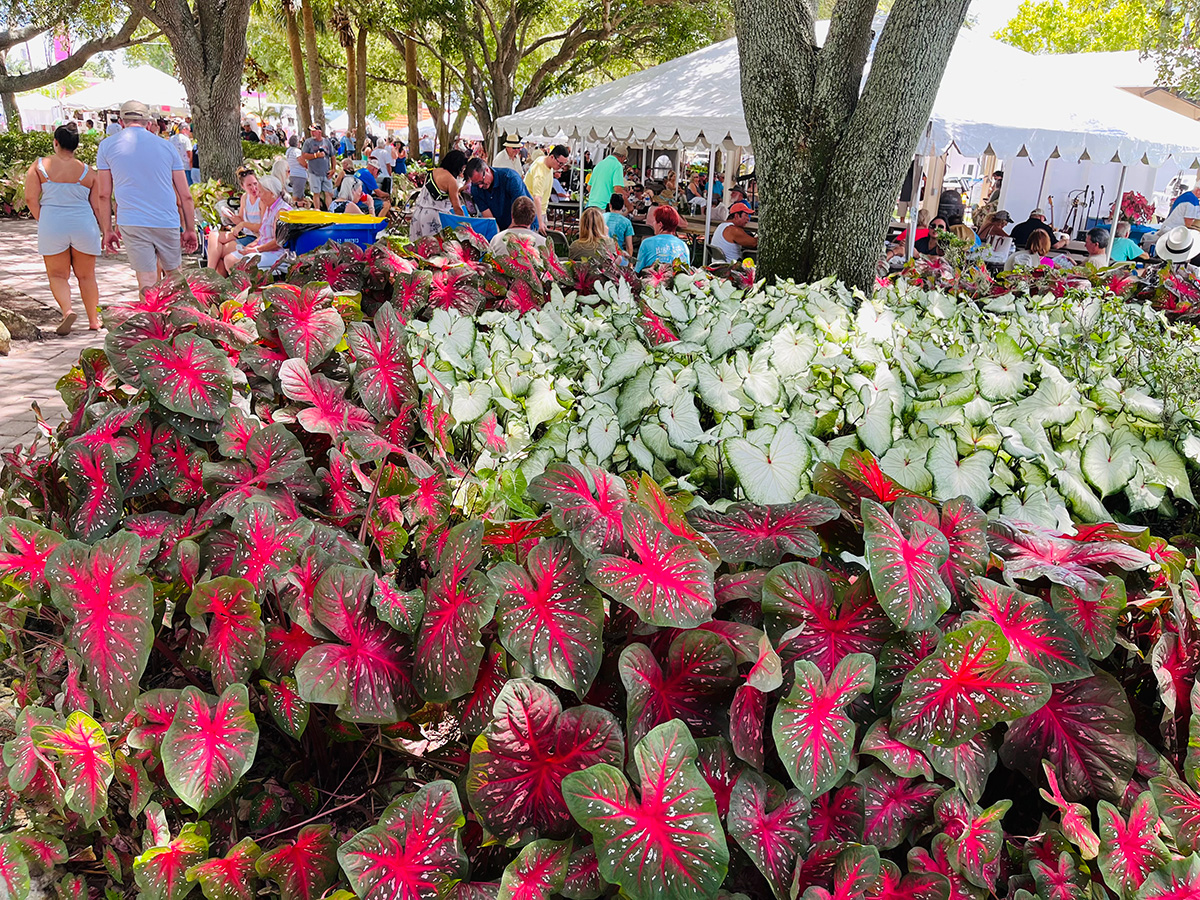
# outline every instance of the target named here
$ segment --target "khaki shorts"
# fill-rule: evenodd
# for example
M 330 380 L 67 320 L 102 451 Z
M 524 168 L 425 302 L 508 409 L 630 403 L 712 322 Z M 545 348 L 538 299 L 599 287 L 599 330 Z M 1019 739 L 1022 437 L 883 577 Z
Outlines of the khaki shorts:
M 137 226 L 120 226 L 119 231 L 131 264 L 135 272 L 156 273 L 159 262 L 165 271 L 173 271 L 179 269 L 182 263 L 181 242 L 181 233 L 178 227 L 168 228 Z

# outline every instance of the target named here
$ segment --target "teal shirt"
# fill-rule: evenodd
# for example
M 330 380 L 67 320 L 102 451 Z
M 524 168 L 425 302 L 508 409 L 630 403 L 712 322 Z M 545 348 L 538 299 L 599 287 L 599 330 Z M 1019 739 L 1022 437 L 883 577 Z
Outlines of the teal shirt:
M 633 237 L 633 230 L 631 220 L 620 213 L 611 211 L 604 214 L 604 218 L 608 232 L 620 251 L 624 252 L 626 247 L 625 240 Z
M 624 187 L 623 164 L 615 155 L 609 155 L 602 160 L 593 168 L 590 183 L 590 190 L 587 206 L 599 208 L 603 210 L 607 208 L 615 187 L 619 186 Z
M 1115 263 L 1135 260 L 1142 256 L 1145 251 L 1134 241 L 1125 237 L 1118 237 L 1113 242 L 1111 253 L 1111 260 Z
M 645 238 L 641 243 L 635 267 L 635 272 L 640 272 L 645 268 L 658 263 L 669 264 L 676 260 L 686 263 L 690 262 L 689 250 L 685 242 L 677 236 L 670 234 L 658 234 Z

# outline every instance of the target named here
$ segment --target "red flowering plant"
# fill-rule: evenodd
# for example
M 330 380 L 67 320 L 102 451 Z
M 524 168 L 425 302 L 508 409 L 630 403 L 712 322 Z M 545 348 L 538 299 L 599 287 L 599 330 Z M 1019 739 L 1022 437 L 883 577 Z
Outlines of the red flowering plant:
M 1141 193 L 1134 191 L 1127 191 L 1122 196 L 1120 208 L 1120 219 L 1138 224 L 1143 224 L 1149 221 L 1154 211 L 1154 205 Z

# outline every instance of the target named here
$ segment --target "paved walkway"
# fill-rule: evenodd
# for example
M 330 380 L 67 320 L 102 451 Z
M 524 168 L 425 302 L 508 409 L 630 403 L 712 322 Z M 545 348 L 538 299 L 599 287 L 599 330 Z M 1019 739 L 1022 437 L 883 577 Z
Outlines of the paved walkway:
M 73 366 L 84 349 L 103 346 L 105 331 L 89 332 L 76 286 L 72 280 L 73 298 L 78 319 L 75 330 L 66 337 L 57 336 L 52 330 L 58 319 L 58 308 L 49 289 L 42 257 L 37 253 L 36 223 L 31 220 L 0 219 L 0 284 L 27 294 L 51 311 L 51 325 L 42 329 L 47 338 L 41 343 L 14 341 L 9 357 L 0 356 L 0 450 L 6 450 L 18 444 L 28 445 L 37 432 L 36 418 L 30 403 L 37 402 L 44 418 L 55 426 L 67 412 L 54 385 Z M 101 308 L 135 299 L 137 295 L 136 280 L 123 252 L 115 256 L 98 258 L 97 263 Z

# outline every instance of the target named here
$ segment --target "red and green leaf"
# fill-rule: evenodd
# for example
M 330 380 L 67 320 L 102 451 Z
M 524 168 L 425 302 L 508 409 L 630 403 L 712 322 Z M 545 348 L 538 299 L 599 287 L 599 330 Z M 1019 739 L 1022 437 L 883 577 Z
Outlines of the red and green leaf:
M 737 688 L 730 709 L 730 741 L 736 755 L 757 769 L 762 769 L 764 761 L 763 737 L 765 722 L 767 695 L 753 686 L 746 684 Z
M 1089 584 L 1081 590 L 1058 584 L 1052 585 L 1050 594 L 1053 608 L 1075 632 L 1088 656 L 1097 660 L 1105 659 L 1111 654 L 1115 645 L 1117 623 L 1126 607 L 1127 600 L 1125 582 L 1118 576 L 1108 576 L 1103 585 Z
M 186 332 L 175 337 L 171 343 L 159 340 L 144 340 L 128 350 L 130 358 L 138 368 L 141 384 L 168 410 L 208 422 L 220 422 L 229 407 L 232 395 L 232 368 L 227 355 L 210 341 Z
M 589 844 L 571 854 L 563 887 L 561 891 L 562 895 L 570 900 L 597 900 L 604 892 L 606 886 L 600 876 L 597 857 L 594 848 Z
M 812 528 L 838 518 L 842 512 L 835 502 L 826 498 L 810 495 L 797 503 L 762 506 L 746 503 L 734 504 L 723 513 L 708 509 L 697 509 L 689 514 L 688 520 L 716 546 L 723 560 L 728 563 L 747 562 L 767 566 L 776 566 L 786 557 L 812 558 L 820 555 L 821 545 Z
M 622 515 L 628 501 L 628 492 L 624 481 L 600 469 L 592 468 L 580 469 L 566 463 L 553 463 L 528 486 L 527 494 L 532 500 L 550 505 L 554 523 L 569 534 L 585 555 L 616 552 L 622 548 L 623 521 Z
M 310 710 L 309 704 L 301 698 L 295 679 L 284 675 L 278 684 L 264 679 L 259 683 L 266 694 L 268 706 L 275 722 L 284 733 L 297 740 L 302 737 L 309 720 Z
M 1169 776 L 1159 776 L 1150 780 L 1150 788 L 1156 809 L 1166 825 L 1177 846 L 1181 851 L 1194 853 L 1200 850 L 1200 794 L 1187 784 L 1177 778 Z
M 1172 859 L 1166 866 L 1150 873 L 1140 888 L 1138 895 L 1139 900 L 1193 900 L 1200 895 L 1200 857 L 1194 854 L 1188 857 Z
M 903 526 L 910 522 L 921 521 L 938 530 L 946 537 L 949 549 L 948 560 L 941 566 L 941 574 L 954 599 L 963 600 L 969 592 L 972 577 L 984 574 L 990 555 L 987 538 L 987 517 L 970 499 L 964 496 L 949 500 L 942 504 L 940 512 L 926 500 L 914 497 L 902 497 L 896 501 L 893 514 L 897 522 Z
M 922 520 L 907 521 L 902 529 L 882 505 L 869 499 L 862 499 L 863 537 L 871 580 L 881 607 L 896 626 L 909 632 L 929 627 L 949 608 L 951 601 L 949 590 L 941 576 L 941 569 L 949 559 L 949 544 L 943 533 Z
M 619 724 L 609 712 L 592 706 L 576 706 L 564 712 L 557 697 L 548 689 L 528 679 L 514 679 L 504 686 L 495 703 L 493 718 L 473 745 L 466 786 L 472 807 L 493 834 L 505 839 L 531 829 L 548 836 L 567 836 L 572 830 L 572 819 L 563 799 L 562 782 L 569 774 L 603 762 L 619 768 L 624 764 L 624 743 Z
M 108 740 L 99 724 L 84 712 L 78 711 L 71 714 L 62 726 L 40 725 L 33 728 L 32 735 L 38 749 L 55 754 L 57 774 L 65 790 L 64 796 L 67 807 L 81 815 L 86 825 L 92 825 L 108 813 L 108 788 L 114 775 L 114 760 Z
M 674 719 L 683 720 L 694 734 L 710 735 L 718 732 L 738 678 L 733 652 L 728 643 L 717 635 L 700 629 L 681 633 L 670 646 L 665 672 L 651 650 L 645 644 L 635 643 L 625 648 L 620 657 L 619 670 L 627 695 L 627 736 L 631 745 L 635 745 L 655 727 Z
M 851 654 L 841 661 L 827 680 L 815 665 L 805 660 L 795 662 L 795 682 L 788 694 L 778 705 L 773 722 L 773 732 L 778 753 L 794 783 L 807 798 L 815 797 L 832 788 L 848 768 L 853 755 L 855 725 L 847 710 L 852 700 L 874 688 L 875 660 L 866 654 Z
M 809 838 L 808 819 L 809 809 L 807 801 L 798 790 L 785 791 L 780 785 L 768 781 L 756 771 L 745 771 L 739 778 L 732 791 L 727 822 L 729 834 L 754 862 L 779 900 L 789 900 L 791 883 L 800 854 L 807 850 Z
M 881 765 L 875 764 L 858 773 L 854 780 L 862 787 L 863 809 L 863 840 L 883 850 L 893 849 L 901 844 L 907 836 L 930 818 L 935 801 L 942 791 L 941 787 L 922 780 L 898 776 Z
M 243 838 L 228 851 L 224 857 L 211 859 L 193 866 L 187 870 L 186 877 L 191 881 L 199 881 L 204 897 L 208 900 L 253 900 L 255 893 L 256 872 L 255 865 L 262 852 L 252 838 Z
M 970 583 L 970 597 L 989 619 L 997 624 L 1009 645 L 1012 658 L 1044 671 L 1050 683 L 1076 680 L 1090 675 L 1090 667 L 1071 630 L 1044 601 L 1009 587 L 976 576 Z
M 1041 797 L 1060 811 L 1063 834 L 1078 847 L 1085 859 L 1095 858 L 1099 853 L 1100 839 L 1091 826 L 1091 814 L 1087 807 L 1082 804 L 1069 801 L 1062 795 L 1054 769 L 1049 762 L 1043 761 L 1043 768 L 1050 790 L 1044 788 L 1039 791 Z
M 266 288 L 262 293 L 267 303 L 267 318 L 278 334 L 281 343 L 289 356 L 303 360 L 309 367 L 315 367 L 330 354 L 342 339 L 345 331 L 344 321 L 332 303 L 332 294 L 328 285 L 317 282 L 300 287 L 280 283 Z
M 62 451 L 62 464 L 66 471 L 71 499 L 69 517 L 71 528 L 76 537 L 89 542 L 106 535 L 119 523 L 124 512 L 125 499 L 116 465 L 116 458 L 111 446 L 105 445 L 89 448 L 79 441 L 71 441 Z
M 444 896 L 456 881 L 465 877 L 467 867 L 459 832 L 464 820 L 456 789 L 451 781 L 434 781 L 392 803 L 383 814 L 378 824 L 357 833 L 338 848 L 337 857 L 342 869 L 361 900 L 404 900 Z
M 950 900 L 951 890 L 949 881 L 943 875 L 932 873 L 910 874 L 902 874 L 900 868 L 891 860 L 883 859 L 875 886 L 866 893 L 867 900 Z
M 5 900 L 26 900 L 31 891 L 31 879 L 27 863 L 20 846 L 12 835 L 0 836 L 0 896 Z
M 938 800 L 934 811 L 936 819 L 945 834 L 950 837 L 949 858 L 952 866 L 971 883 L 989 890 L 994 889 L 999 872 L 998 860 L 1004 841 L 1004 831 L 1000 822 L 1012 804 L 1011 800 L 1000 801 L 986 809 L 982 809 L 967 801 L 954 789 L 943 794 Z
M 619 885 L 632 900 L 692 900 L 697 897 L 714 898 L 727 873 L 729 854 L 713 794 L 695 766 L 696 746 L 683 723 L 673 721 L 657 727 L 634 750 L 634 763 L 639 776 L 640 798 L 636 797 L 621 770 L 603 763 L 565 777 L 562 791 L 574 819 L 593 836 L 600 872 L 605 881 Z
M 23 590 L 30 589 L 36 594 L 45 588 L 47 583 L 45 577 L 47 562 L 51 554 L 65 541 L 60 535 L 27 519 L 12 517 L 0 518 L 0 549 L 0 564 L 0 579 L 13 586 Z
M 345 385 L 312 371 L 302 359 L 289 359 L 281 364 L 279 376 L 280 385 L 286 398 L 308 405 L 296 412 L 296 421 L 307 431 L 314 434 L 324 434 L 334 438 L 343 432 L 369 431 L 374 423 L 367 411 L 351 404 L 345 397 Z
M 933 779 L 933 768 L 924 753 L 903 743 L 892 735 L 890 720 L 885 718 L 876 721 L 862 738 L 860 749 L 860 753 L 873 756 L 881 761 L 895 775 L 905 778 L 918 778 Z
M 139 695 L 135 703 L 136 724 L 131 728 L 127 739 L 130 746 L 134 748 L 158 753 L 163 739 L 173 720 L 181 691 L 177 689 L 162 688 L 149 691 Z
M 153 590 L 147 578 L 136 574 L 140 556 L 140 540 L 130 533 L 121 533 L 89 547 L 73 541 L 60 545 L 47 560 L 46 576 L 55 606 L 69 618 L 68 645 L 78 652 L 85 665 L 89 687 L 107 719 L 121 718 L 132 709 L 141 676 L 146 667 L 153 638 Z
M 664 627 L 693 628 L 710 620 L 716 608 L 714 575 L 715 567 L 694 544 L 676 536 L 654 521 L 650 513 L 642 507 L 630 504 L 625 510 L 622 521 L 625 538 L 636 558 L 603 554 L 588 565 L 588 578 L 606 594 L 637 612 L 643 622 Z
M 265 634 L 259 605 L 255 601 L 254 586 L 245 580 L 223 577 L 197 584 L 190 595 L 186 608 L 187 613 L 199 622 L 206 634 L 200 653 L 200 662 L 211 672 L 214 687 L 219 692 L 236 683 L 245 681 L 262 662 L 265 650 Z
M 279 886 L 282 900 L 318 900 L 333 883 L 337 875 L 338 861 L 335 853 L 337 846 L 330 825 L 308 825 L 300 829 L 295 841 L 285 843 L 260 856 L 255 864 L 255 870 L 262 877 L 273 879 Z
M 248 692 L 245 684 L 230 685 L 218 699 L 190 686 L 182 690 L 172 723 L 163 738 L 161 752 L 165 776 L 178 797 L 202 815 L 230 793 L 253 764 L 258 744 L 259 732 L 257 724 L 248 707 Z
M 1149 792 L 1142 794 L 1135 802 L 1126 819 L 1117 808 L 1107 801 L 1101 800 L 1098 809 L 1099 832 L 1101 841 L 1098 863 L 1108 887 L 1122 896 L 1130 895 L 1139 889 L 1150 873 L 1166 865 L 1171 856 L 1158 836 L 1160 821 Z
M 9 838 L 15 842 L 28 860 L 47 872 L 53 871 L 55 867 L 67 862 L 70 854 L 65 843 L 58 838 L 36 831 L 27 829 L 10 833 Z
M 893 726 L 896 736 L 907 743 L 919 746 L 927 742 L 954 747 L 998 723 L 1012 721 L 1029 715 L 1045 704 L 1051 693 L 1049 684 L 1041 672 L 1021 663 L 1009 662 L 1009 646 L 998 626 L 989 622 L 974 622 L 943 636 L 935 653 L 918 664 L 905 678 L 900 695 L 893 709 Z
M 383 420 L 393 418 L 416 408 L 419 397 L 410 359 L 407 352 L 405 332 L 391 304 L 385 303 L 375 315 L 374 329 L 362 323 L 352 323 L 347 338 L 350 349 L 355 358 L 355 385 L 364 406 L 376 419 Z
M 541 839 L 532 842 L 523 847 L 517 857 L 506 867 L 501 880 L 496 900 L 549 900 L 564 888 L 572 849 L 572 842 Z
M 500 642 L 515 661 L 536 676 L 553 682 L 581 697 L 587 693 L 600 666 L 601 634 L 604 619 L 603 600 L 584 579 L 584 562 L 568 540 L 548 539 L 540 542 L 530 551 L 523 566 L 501 562 L 488 573 L 498 591 L 496 614 Z
M 1003 560 L 1005 577 L 1010 582 L 1017 579 L 1031 581 L 1044 577 L 1050 581 L 1083 592 L 1090 585 L 1101 589 L 1106 583 L 1103 569 L 1116 568 L 1130 570 L 1143 568 L 1151 564 L 1152 559 L 1147 553 L 1126 543 L 1106 540 L 1078 541 L 1041 529 L 1001 519 L 989 523 L 989 544 L 991 551 Z
M 135 858 L 133 864 L 134 879 L 139 891 L 139 900 L 182 900 L 195 886 L 195 882 L 188 880 L 187 873 L 190 868 L 200 863 L 207 857 L 209 846 L 207 825 L 203 823 L 186 823 L 177 837 L 162 845 L 151 846 Z

